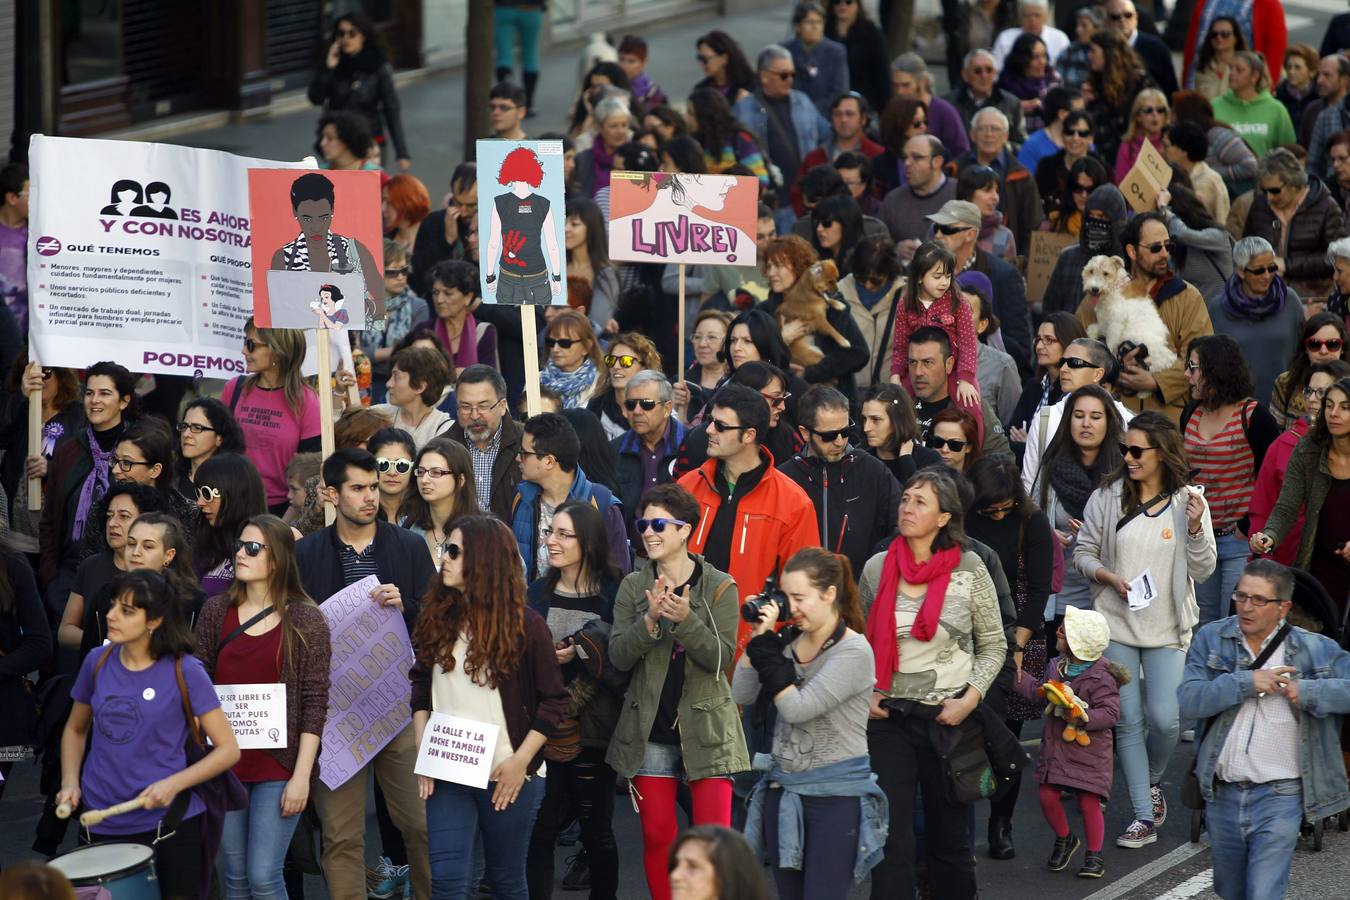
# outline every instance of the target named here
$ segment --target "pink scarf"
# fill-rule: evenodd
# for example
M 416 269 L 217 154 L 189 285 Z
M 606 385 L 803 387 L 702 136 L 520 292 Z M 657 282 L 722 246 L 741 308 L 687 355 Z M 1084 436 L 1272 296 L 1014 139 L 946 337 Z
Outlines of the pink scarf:
M 893 673 L 898 670 L 899 660 L 896 636 L 895 601 L 901 577 L 909 584 L 926 586 L 924 599 L 910 633 L 913 638 L 927 642 L 936 634 L 951 574 L 961 559 L 961 549 L 955 546 L 935 552 L 925 563 L 916 562 L 907 540 L 901 535 L 892 542 L 887 552 L 876 596 L 871 607 L 867 626 L 868 638 L 875 656 L 876 690 L 889 691 Z
M 472 314 L 467 312 L 460 334 L 459 351 L 452 353 L 455 368 L 464 368 L 479 363 L 476 337 L 477 333 L 476 322 Z M 437 317 L 434 328 L 435 334 L 445 347 L 447 352 L 451 351 L 451 340 L 443 319 Z

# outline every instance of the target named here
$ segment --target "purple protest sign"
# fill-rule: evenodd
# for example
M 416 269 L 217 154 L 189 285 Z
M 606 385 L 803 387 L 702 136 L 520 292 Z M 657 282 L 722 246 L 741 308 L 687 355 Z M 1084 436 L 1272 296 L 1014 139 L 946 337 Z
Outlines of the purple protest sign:
M 379 583 L 378 577 L 370 576 L 331 596 L 319 606 L 330 628 L 332 653 L 328 709 L 319 761 L 321 782 L 334 790 L 352 777 L 411 722 L 409 669 L 414 661 L 408 631 L 401 613 L 394 607 L 383 607 L 371 599 L 371 592 Z

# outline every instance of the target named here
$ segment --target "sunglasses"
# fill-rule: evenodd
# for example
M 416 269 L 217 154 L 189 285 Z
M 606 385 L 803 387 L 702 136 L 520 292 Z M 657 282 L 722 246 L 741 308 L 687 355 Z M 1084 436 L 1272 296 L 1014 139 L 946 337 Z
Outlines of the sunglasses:
M 660 401 L 648 399 L 628 399 L 623 403 L 628 412 L 634 412 L 639 406 L 646 411 L 653 411 L 657 406 Z
M 176 424 L 176 429 L 180 434 L 190 431 L 194 434 L 200 434 L 207 431 L 216 432 L 214 428 L 197 423 L 181 422 Z
M 972 74 L 981 75 L 994 74 L 996 73 L 996 69 L 992 67 L 972 67 L 970 70 Z
M 574 344 L 578 343 L 578 339 L 563 338 L 559 339 L 551 338 L 546 338 L 545 343 L 547 348 L 551 349 L 555 347 L 560 347 L 565 350 L 571 348 Z
M 700 54 L 696 55 L 696 59 L 700 64 L 705 65 L 710 61 L 715 58 L 716 54 L 704 55 Z
M 407 277 L 411 271 L 411 266 L 406 265 L 399 267 L 386 267 L 385 272 L 385 277 Z
M 650 519 L 638 519 L 635 523 L 636 529 L 639 533 L 643 533 L 649 530 L 657 534 L 663 534 L 667 526 L 671 526 L 677 528 L 689 524 L 681 520 L 658 517 Z
M 1135 13 L 1126 11 L 1128 12 L 1114 13 L 1109 16 L 1112 21 L 1125 21 L 1134 18 Z
M 789 71 L 785 72 L 769 72 L 768 74 L 773 75 L 782 81 L 792 81 L 795 77 L 795 71 Z
M 442 546 L 442 551 L 445 557 L 451 560 L 457 560 L 461 557 L 462 549 L 460 545 L 453 543 L 447 543 Z
M 44 381 L 49 380 L 55 375 L 55 368 L 42 368 L 42 377 Z
M 241 551 L 247 554 L 251 558 L 256 558 L 267 545 L 257 541 L 244 541 L 240 540 L 235 542 L 234 547 L 234 554 L 238 555 Z
M 1122 443 L 1118 446 L 1123 456 L 1131 458 L 1135 460 L 1140 460 L 1146 451 L 1158 449 L 1156 447 L 1150 446 L 1133 446 Z
M 1063 134 L 1067 136 L 1072 136 L 1082 138 L 1088 138 L 1092 136 L 1092 131 L 1089 129 L 1063 129 Z
M 1211 40 L 1221 38 L 1226 39 L 1234 37 L 1234 32 L 1230 30 L 1225 31 L 1215 31 L 1211 32 L 1210 37 Z
M 855 427 L 854 422 L 850 421 L 848 426 L 844 428 L 828 430 L 819 430 L 812 428 L 806 429 L 816 435 L 823 443 L 832 443 L 836 441 L 840 438 L 849 435 Z
M 1262 190 L 1269 195 L 1279 195 L 1284 189 L 1284 185 L 1273 187 L 1262 186 Z
M 1267 274 L 1277 274 L 1279 270 L 1278 266 L 1273 264 L 1263 267 L 1255 267 L 1257 268 L 1246 267 L 1245 270 L 1248 274 L 1255 276 L 1259 276 Z
M 1318 340 L 1310 337 L 1305 343 L 1305 347 L 1309 350 L 1314 351 L 1321 351 L 1338 352 L 1342 349 L 1343 343 L 1342 339 L 1337 338 L 1326 340 Z
M 1169 110 L 1165 107 L 1157 107 L 1149 106 L 1139 108 L 1139 113 L 1144 115 L 1153 114 L 1166 114 Z
M 740 431 L 747 429 L 749 426 L 731 425 L 723 422 L 711 416 L 708 421 L 708 430 L 717 432 Z
M 603 357 L 605 365 L 612 368 L 617 364 L 623 368 L 630 368 L 639 362 L 637 357 L 630 355 L 626 355 L 617 356 L 612 354 L 608 354 Z
M 208 503 L 221 497 L 221 491 L 215 487 L 204 485 L 196 488 L 196 494 L 202 502 Z
M 935 450 L 941 450 L 945 447 L 956 453 L 962 452 L 971 442 L 959 439 L 944 439 L 935 435 L 929 435 L 925 441 L 925 446 Z
M 1155 242 L 1151 244 L 1137 244 L 1137 246 L 1153 254 L 1165 251 L 1170 253 L 1175 245 L 1171 240 L 1165 241 Z
M 400 475 L 408 474 L 413 468 L 413 463 L 411 460 L 402 458 L 396 459 L 385 458 L 381 457 L 376 460 L 377 464 L 377 468 L 380 473 L 386 473 L 392 470 Z
M 340 37 L 348 38 L 357 36 L 361 33 L 354 29 L 338 29 L 336 33 Z
M 246 352 L 253 353 L 260 346 L 260 342 L 250 338 L 246 338 L 243 343 L 244 348 Z
M 1099 368 L 1091 360 L 1075 357 L 1064 356 L 1061 361 L 1062 365 L 1066 366 L 1071 369 L 1076 369 Z
M 950 236 L 958 234 L 968 230 L 973 226 L 958 223 L 957 224 L 941 225 L 937 225 L 936 230 L 940 233 L 946 236 Z
M 788 399 L 792 397 L 791 392 L 786 392 L 777 395 L 761 393 L 762 396 L 771 408 L 775 409 L 784 407 Z
M 1187 361 L 1184 366 L 1184 371 L 1188 374 L 1192 372 L 1199 371 L 1201 367 L 1198 363 Z
M 1091 186 L 1087 186 L 1079 184 L 1075 184 L 1070 189 L 1072 194 L 1090 194 L 1094 188 Z

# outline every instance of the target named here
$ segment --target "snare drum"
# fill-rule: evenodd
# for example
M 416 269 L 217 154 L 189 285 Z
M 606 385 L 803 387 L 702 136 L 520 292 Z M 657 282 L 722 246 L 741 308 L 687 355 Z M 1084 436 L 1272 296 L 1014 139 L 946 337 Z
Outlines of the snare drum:
M 141 844 L 108 842 L 94 844 L 79 848 L 51 859 L 49 865 L 65 874 L 76 888 L 103 888 L 113 900 L 160 900 L 159 882 L 156 878 L 152 848 Z

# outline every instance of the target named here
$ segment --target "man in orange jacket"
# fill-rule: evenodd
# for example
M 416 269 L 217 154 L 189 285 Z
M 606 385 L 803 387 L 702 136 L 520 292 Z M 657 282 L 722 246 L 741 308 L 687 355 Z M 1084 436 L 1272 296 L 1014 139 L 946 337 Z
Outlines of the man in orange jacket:
M 709 459 L 701 467 L 685 474 L 678 482 L 698 500 L 701 514 L 690 541 L 689 550 L 703 555 L 715 567 L 732 575 L 743 598 L 759 594 L 769 576 L 777 573 L 791 556 L 800 549 L 819 545 L 819 532 L 813 506 L 803 489 L 776 469 L 772 455 L 760 444 L 769 427 L 769 409 L 759 393 L 742 385 L 726 384 L 713 398 L 707 427 Z M 743 650 L 753 626 L 741 621 L 737 637 L 737 656 Z

